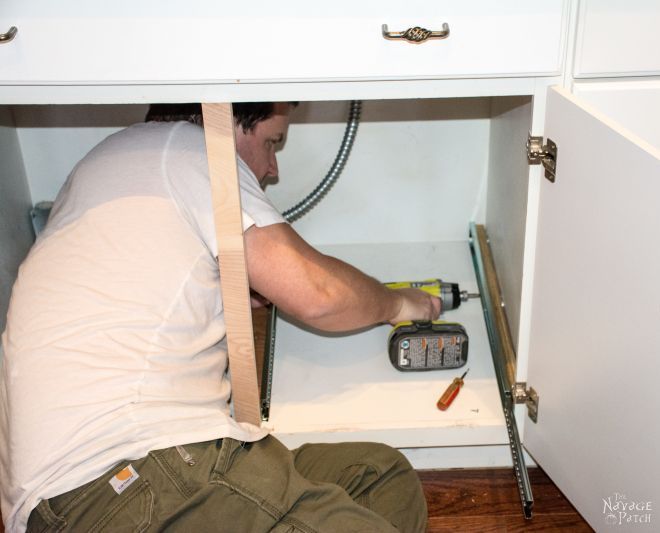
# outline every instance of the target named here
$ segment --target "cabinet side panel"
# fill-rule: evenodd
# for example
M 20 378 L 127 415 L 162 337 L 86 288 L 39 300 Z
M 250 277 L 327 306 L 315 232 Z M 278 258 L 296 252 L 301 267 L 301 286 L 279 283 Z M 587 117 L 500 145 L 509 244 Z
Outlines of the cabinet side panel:
M 29 216 L 29 209 L 31 205 L 30 195 L 17 134 L 10 111 L 7 107 L 0 106 L 0 170 L 0 240 L 0 248 L 2 252 L 0 256 L 0 331 L 4 330 L 7 310 L 11 289 L 15 279 L 19 265 L 27 253 L 33 240 L 33 236 Z
M 524 149 L 531 119 L 531 99 L 527 97 L 512 97 L 500 99 L 493 99 L 489 155 L 489 172 L 486 219 L 486 226 L 506 308 L 510 328 L 516 351 L 519 330 L 521 291 L 528 181 L 527 177 L 529 172 Z

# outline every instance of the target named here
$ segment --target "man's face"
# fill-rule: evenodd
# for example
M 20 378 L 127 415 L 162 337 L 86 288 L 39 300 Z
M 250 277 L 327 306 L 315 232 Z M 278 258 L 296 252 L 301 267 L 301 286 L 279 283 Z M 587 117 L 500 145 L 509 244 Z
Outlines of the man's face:
M 240 125 L 235 127 L 236 144 L 237 152 L 253 172 L 261 183 L 268 177 L 276 177 L 278 173 L 278 167 L 276 157 L 276 152 L 281 146 L 287 134 L 289 122 L 290 103 L 274 103 L 274 114 L 267 119 L 258 122 L 252 130 L 244 132 Z

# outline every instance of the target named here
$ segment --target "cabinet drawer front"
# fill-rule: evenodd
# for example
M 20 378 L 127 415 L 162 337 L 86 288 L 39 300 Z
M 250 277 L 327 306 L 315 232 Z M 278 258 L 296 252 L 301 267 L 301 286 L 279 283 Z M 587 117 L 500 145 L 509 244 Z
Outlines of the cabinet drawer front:
M 660 74 L 660 3 L 656 0 L 584 0 L 580 6 L 574 73 L 575 78 L 656 75 Z
M 340 0 L 321 5 L 297 0 L 243 3 L 239 6 L 219 6 L 207 0 L 195 0 L 175 6 L 173 1 L 154 6 L 150 13 L 142 3 L 137 7 L 124 1 L 112 2 L 112 13 L 100 13 L 101 8 L 74 1 L 58 2 L 58 11 L 43 4 L 39 13 L 31 3 L 9 0 L 9 6 L 0 17 L 0 24 L 19 27 L 14 41 L 0 45 L 0 81 L 9 84 L 80 84 L 198 82 L 202 83 L 285 80 L 386 79 L 520 76 L 558 74 L 561 65 L 562 31 L 564 27 L 565 1 L 459 1 L 433 2 L 414 0 L 404 3 L 391 0 L 359 2 Z M 414 44 L 401 40 L 387 40 L 382 35 L 383 23 L 394 33 L 418 26 L 434 31 L 441 30 L 444 23 L 449 24 L 449 38 Z

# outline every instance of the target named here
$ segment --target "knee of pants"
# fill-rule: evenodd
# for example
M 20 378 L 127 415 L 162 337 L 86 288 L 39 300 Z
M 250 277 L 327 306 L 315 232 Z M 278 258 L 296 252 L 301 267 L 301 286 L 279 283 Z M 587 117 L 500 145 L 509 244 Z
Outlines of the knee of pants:
M 305 444 L 293 451 L 297 464 L 304 463 L 307 467 L 309 463 L 324 458 L 330 458 L 337 467 L 362 464 L 372 466 L 381 474 L 392 469 L 407 470 L 412 470 L 412 466 L 404 455 L 396 449 L 386 444 L 374 442 L 345 442 L 332 444 Z
M 396 470 L 405 471 L 413 469 L 407 458 L 398 450 L 388 445 L 381 443 L 355 443 L 362 447 L 362 455 L 365 464 L 370 464 L 377 468 L 382 473 L 391 470 Z

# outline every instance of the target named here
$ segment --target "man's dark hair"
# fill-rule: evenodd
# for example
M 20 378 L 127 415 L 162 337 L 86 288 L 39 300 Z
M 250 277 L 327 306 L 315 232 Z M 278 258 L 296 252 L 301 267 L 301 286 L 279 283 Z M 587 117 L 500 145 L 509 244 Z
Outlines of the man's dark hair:
M 161 122 L 182 121 L 188 121 L 199 125 L 203 125 L 201 104 L 197 103 L 189 103 L 185 104 L 152 104 L 149 109 L 144 121 L 157 121 Z M 233 104 L 233 114 L 235 122 L 242 127 L 243 131 L 247 132 L 253 129 L 258 122 L 268 119 L 274 112 L 274 102 L 241 102 Z M 298 102 L 288 102 L 294 107 L 298 105 Z
M 184 103 L 182 104 L 151 104 L 145 118 L 145 122 L 155 121 L 160 122 L 188 121 L 202 126 L 202 113 L 201 104 L 197 103 Z

